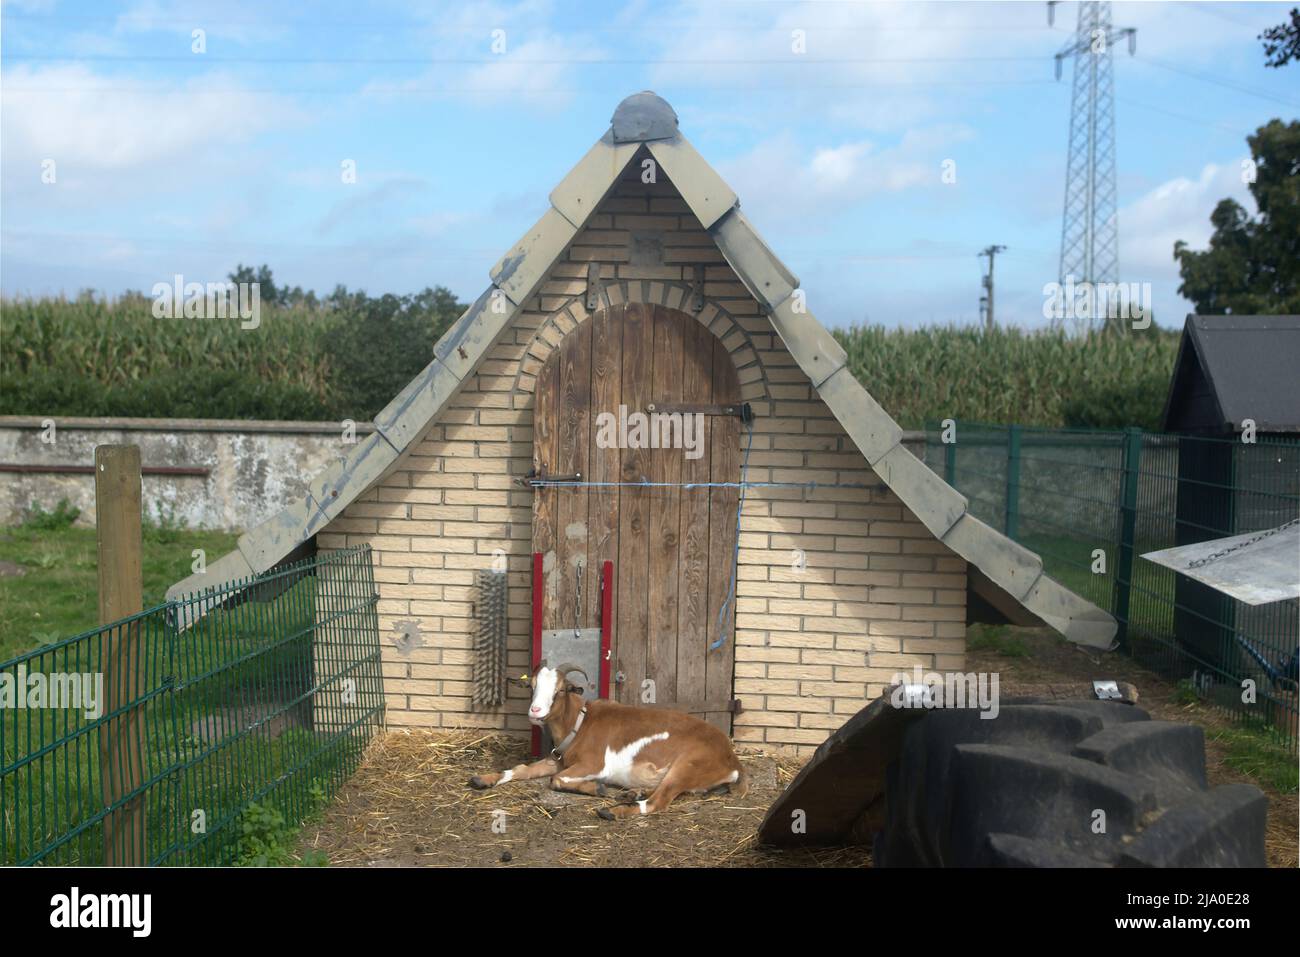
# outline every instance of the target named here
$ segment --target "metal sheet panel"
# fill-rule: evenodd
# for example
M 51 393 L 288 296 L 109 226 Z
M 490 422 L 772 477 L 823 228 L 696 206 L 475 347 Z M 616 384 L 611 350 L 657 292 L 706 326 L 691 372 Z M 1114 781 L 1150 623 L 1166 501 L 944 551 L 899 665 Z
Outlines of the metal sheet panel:
M 1255 605 L 1300 597 L 1300 518 L 1272 529 L 1166 549 L 1143 554 L 1142 558 L 1176 571 L 1246 604 Z
M 582 668 L 590 679 L 584 688 L 583 698 L 595 701 L 599 696 L 601 629 L 597 627 L 578 630 L 572 628 L 543 630 L 541 647 L 543 659 L 551 666 L 572 662 Z

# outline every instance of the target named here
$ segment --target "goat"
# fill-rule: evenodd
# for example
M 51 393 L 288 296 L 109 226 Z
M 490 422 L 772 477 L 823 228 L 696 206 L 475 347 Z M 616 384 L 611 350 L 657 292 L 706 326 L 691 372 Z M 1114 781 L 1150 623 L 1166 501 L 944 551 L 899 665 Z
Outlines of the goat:
M 469 787 L 484 789 L 515 781 L 549 777 L 552 790 L 604 797 L 606 783 L 633 790 L 653 789 L 649 797 L 596 811 L 605 820 L 661 812 L 680 794 L 729 790 L 742 797 L 748 789 L 747 776 L 724 733 L 703 720 L 679 711 L 633 707 L 606 700 L 584 700 L 581 687 L 570 682 L 567 675 L 575 672 L 590 680 L 581 669 L 569 663 L 551 669 L 544 661 L 529 681 L 533 689 L 528 718 L 534 726 L 545 726 L 556 744 L 549 757 L 497 773 L 471 777 Z

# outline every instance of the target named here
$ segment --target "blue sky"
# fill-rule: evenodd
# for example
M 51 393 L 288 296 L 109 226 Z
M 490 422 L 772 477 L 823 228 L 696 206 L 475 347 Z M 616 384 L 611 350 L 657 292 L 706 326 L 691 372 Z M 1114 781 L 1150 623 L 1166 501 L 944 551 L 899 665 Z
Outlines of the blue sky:
M 1005 244 L 996 272 L 999 320 L 1028 327 L 1042 325 L 1043 286 L 1057 277 L 1070 76 L 1054 82 L 1052 55 L 1073 35 L 1077 4 L 1061 3 L 1050 29 L 1044 3 L 701 2 L 323 2 L 317 3 L 9 0 L 3 6 L 0 69 L 0 286 L 9 295 L 144 289 L 179 272 L 189 281 L 219 281 L 237 263 L 269 263 L 280 281 L 328 292 L 337 282 L 379 294 L 445 284 L 467 301 L 485 288 L 488 269 L 546 207 L 549 191 L 603 131 L 623 95 L 652 88 L 675 106 L 684 133 L 735 188 L 750 218 L 802 280 L 812 308 L 827 325 L 973 323 L 977 318 L 982 247 Z M 1300 65 L 1268 70 L 1256 35 L 1286 18 L 1287 3 L 1113 3 L 1115 25 L 1137 27 L 1137 55 L 1115 54 L 1121 280 L 1151 283 L 1158 323 L 1178 326 L 1190 306 L 1178 297 L 1173 241 L 1204 245 L 1214 204 L 1226 195 L 1250 204 L 1241 173 L 1246 135 L 1270 118 L 1300 115 Z M 807 53 L 791 53 L 792 30 L 804 30 Z M 943 183 L 943 161 L 956 161 L 957 182 Z M 343 183 L 342 163 L 355 161 L 356 183 Z M 45 161 L 54 160 L 55 183 L 41 182 Z M 193 53 L 195 29 L 204 30 L 206 51 Z

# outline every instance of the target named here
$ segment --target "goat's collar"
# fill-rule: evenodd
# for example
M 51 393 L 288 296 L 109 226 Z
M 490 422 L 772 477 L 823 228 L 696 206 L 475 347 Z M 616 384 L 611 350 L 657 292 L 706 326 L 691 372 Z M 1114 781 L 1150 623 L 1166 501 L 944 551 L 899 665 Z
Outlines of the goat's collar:
M 578 715 L 573 728 L 552 750 L 552 757 L 559 760 L 571 746 L 579 731 L 585 719 L 587 712 L 587 703 L 584 699 L 583 705 Z

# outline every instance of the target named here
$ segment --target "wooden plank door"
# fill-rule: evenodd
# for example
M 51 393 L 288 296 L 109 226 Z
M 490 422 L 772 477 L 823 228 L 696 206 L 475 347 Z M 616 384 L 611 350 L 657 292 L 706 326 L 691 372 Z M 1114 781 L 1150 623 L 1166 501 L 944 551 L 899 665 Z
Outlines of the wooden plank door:
M 559 477 L 583 476 L 580 488 L 538 487 L 534 493 L 533 549 L 543 554 L 542 629 L 591 628 L 599 625 L 599 570 L 605 560 L 614 562 L 612 673 L 623 676 L 611 692 L 621 703 L 644 704 L 652 689 L 655 703 L 697 712 L 729 733 L 734 655 L 734 599 L 719 622 L 735 563 L 737 488 L 684 489 L 683 483 L 739 481 L 741 422 L 735 415 L 702 415 L 697 449 L 639 447 L 631 427 L 613 444 L 598 440 L 602 412 L 621 423 L 637 412 L 648 415 L 667 406 L 740 407 L 740 391 L 735 369 L 724 346 L 691 316 L 660 306 L 630 304 L 601 311 L 572 331 L 549 357 L 539 376 L 534 411 L 535 474 Z M 646 481 L 669 487 L 631 488 L 614 484 Z M 721 634 L 724 640 L 716 651 L 708 650 Z

